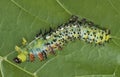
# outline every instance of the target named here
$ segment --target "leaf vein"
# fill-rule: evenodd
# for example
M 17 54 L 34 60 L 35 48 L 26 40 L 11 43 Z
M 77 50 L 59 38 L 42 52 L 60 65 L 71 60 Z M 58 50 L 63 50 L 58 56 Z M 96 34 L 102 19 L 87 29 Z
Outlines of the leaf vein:
M 18 24 L 19 22 L 19 17 L 21 16 L 22 10 L 20 10 L 19 14 L 18 14 L 16 23 Z
M 120 47 L 118 43 L 117 45 L 117 42 L 114 40 L 112 40 L 115 45 L 116 43 L 116 46 Z
M 119 14 L 119 11 L 118 10 L 114 5 L 111 0 L 107 0 L 114 10 Z
M 46 22 L 46 21 L 41 19 L 34 15 L 33 15 L 27 10 L 23 7 L 13 0 L 10 1 L 25 12 L 34 17 L 38 19 L 38 20 L 43 22 L 49 25 L 51 23 Z
M 33 73 L 35 74 L 41 70 L 43 68 L 50 62 L 54 60 L 57 56 L 49 60 L 38 69 Z
M 63 4 L 58 0 L 55 1 L 58 3 L 68 14 L 72 15 L 72 13 L 67 9 L 65 8 L 67 7 L 63 6 Z

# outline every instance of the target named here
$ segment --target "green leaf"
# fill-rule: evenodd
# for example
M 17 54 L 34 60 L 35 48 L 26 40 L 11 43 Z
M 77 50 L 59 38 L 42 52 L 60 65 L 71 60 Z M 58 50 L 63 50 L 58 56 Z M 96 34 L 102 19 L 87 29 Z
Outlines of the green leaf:
M 120 25 L 119 27 L 120 21 L 119 23 L 120 17 L 120 4 L 119 6 L 120 1 L 118 0 L 66 0 L 0 0 L 0 72 L 1 70 L 0 77 L 22 77 L 20 76 L 28 77 L 94 77 L 120 77 L 120 30 L 119 32 Z M 26 37 L 29 42 L 35 39 L 34 38 L 34 37 L 39 31 L 41 28 L 44 31 L 46 28 L 48 31 L 49 27 L 50 27 L 54 28 L 68 20 L 72 14 L 77 15 L 80 19 L 83 18 L 87 18 L 87 19 L 92 21 L 96 24 L 97 24 L 101 27 L 110 29 L 111 33 L 111 35 L 113 38 L 110 42 L 105 44 L 105 46 L 94 46 L 83 41 L 79 40 L 74 41 L 67 44 L 62 51 L 57 51 L 57 55 L 56 56 L 52 56 L 47 60 L 43 62 L 41 62 L 38 60 L 32 63 L 31 62 L 27 62 L 20 64 L 15 64 L 12 60 L 17 54 L 18 53 L 14 51 L 14 46 L 17 45 L 21 46 L 21 41 L 22 37 Z

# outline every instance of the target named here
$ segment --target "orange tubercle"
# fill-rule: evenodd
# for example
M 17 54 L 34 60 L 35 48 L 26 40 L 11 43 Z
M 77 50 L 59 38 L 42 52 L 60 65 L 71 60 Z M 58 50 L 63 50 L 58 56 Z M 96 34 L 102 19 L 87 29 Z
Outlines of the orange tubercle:
M 30 60 L 32 63 L 35 59 L 34 54 L 30 53 L 29 58 L 30 56 Z
M 43 54 L 39 52 L 38 54 L 40 61 L 44 60 L 43 55 Z

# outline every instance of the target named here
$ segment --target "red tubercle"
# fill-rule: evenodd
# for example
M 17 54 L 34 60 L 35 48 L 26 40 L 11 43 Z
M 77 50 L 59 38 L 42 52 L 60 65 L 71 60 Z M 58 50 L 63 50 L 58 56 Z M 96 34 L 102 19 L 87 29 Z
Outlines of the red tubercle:
M 36 59 L 35 58 L 34 54 L 30 53 L 29 57 L 31 62 L 32 62 Z
M 39 52 L 38 55 L 38 56 L 40 60 L 40 61 L 44 60 L 43 54 Z

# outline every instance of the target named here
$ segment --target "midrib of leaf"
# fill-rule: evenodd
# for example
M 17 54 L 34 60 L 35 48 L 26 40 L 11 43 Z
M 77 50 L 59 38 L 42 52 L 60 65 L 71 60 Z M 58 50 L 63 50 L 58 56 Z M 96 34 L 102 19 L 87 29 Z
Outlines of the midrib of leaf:
M 3 60 L 1 56 L 0 57 L 0 69 L 2 77 L 4 77 L 4 74 L 2 68 L 2 62 Z

